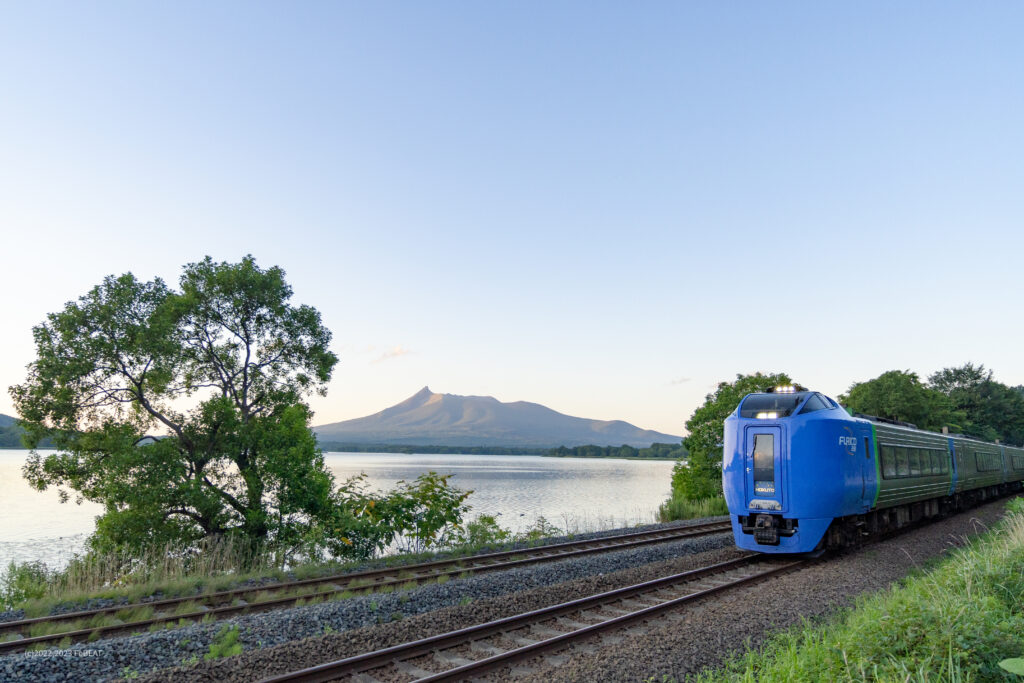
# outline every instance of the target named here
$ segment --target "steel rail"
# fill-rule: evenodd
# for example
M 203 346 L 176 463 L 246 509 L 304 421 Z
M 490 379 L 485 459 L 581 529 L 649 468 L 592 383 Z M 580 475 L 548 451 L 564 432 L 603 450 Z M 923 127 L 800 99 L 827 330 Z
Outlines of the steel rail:
M 304 669 L 263 679 L 260 683 L 322 683 L 388 666 L 397 661 L 405 661 L 539 623 L 588 609 L 607 605 L 683 583 L 688 583 L 746 566 L 774 560 L 755 554 L 750 554 L 734 560 L 665 577 L 474 626 Z M 807 560 L 798 560 L 720 585 L 698 591 L 592 625 L 419 679 L 425 681 L 464 679 L 524 658 L 530 658 L 545 650 L 562 647 L 572 640 L 588 637 L 603 630 L 618 628 L 627 623 L 646 619 L 661 612 L 734 588 L 789 571 L 806 564 Z
M 206 605 L 220 605 L 180 614 L 167 613 L 142 620 L 121 624 L 89 627 L 4 642 L 0 642 L 0 655 L 24 650 L 36 645 L 57 643 L 67 638 L 74 642 L 143 631 L 153 626 L 182 621 L 215 620 L 246 613 L 255 613 L 289 606 L 301 601 L 322 600 L 348 590 L 370 592 L 384 587 L 435 580 L 439 577 L 498 570 L 656 543 L 701 536 L 731 530 L 730 522 L 713 522 L 703 524 L 636 532 L 580 541 L 571 541 L 530 548 L 497 552 L 302 580 L 142 603 L 127 604 L 69 613 L 0 623 L 0 638 L 9 633 L 21 634 L 35 625 L 75 621 L 137 609 L 165 610 L 191 602 Z M 244 604 L 222 604 L 250 595 L 266 592 L 284 592 L 299 588 L 329 585 L 328 590 Z
M 771 577 L 790 572 L 806 564 L 807 560 L 797 560 L 755 575 L 739 578 L 726 584 L 709 588 L 624 615 L 528 645 L 431 676 L 421 678 L 415 683 L 461 680 L 468 675 L 479 675 L 516 662 L 532 658 L 546 651 L 561 649 L 570 642 L 584 639 L 601 632 L 618 629 L 629 624 L 642 621 L 685 604 L 695 602 L 717 593 L 765 580 Z

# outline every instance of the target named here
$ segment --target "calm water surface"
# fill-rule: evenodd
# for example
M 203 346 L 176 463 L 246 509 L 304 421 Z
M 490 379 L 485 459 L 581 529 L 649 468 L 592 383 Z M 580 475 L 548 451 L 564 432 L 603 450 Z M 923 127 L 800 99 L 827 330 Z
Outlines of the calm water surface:
M 541 516 L 562 529 L 579 530 L 607 528 L 652 520 L 656 508 L 669 493 L 671 462 L 514 456 L 369 454 L 327 453 L 324 459 L 338 481 L 364 472 L 371 487 L 389 489 L 401 480 L 411 481 L 428 470 L 453 475 L 453 485 L 474 491 L 468 500 L 472 507 L 470 515 L 495 514 L 502 525 L 517 531 L 530 526 Z M 23 480 L 20 469 L 29 452 L 21 450 L 0 450 L 0 568 L 12 561 L 42 560 L 52 566 L 62 566 L 94 529 L 94 517 L 102 512 L 100 506 L 90 502 L 60 504 L 56 490 L 36 492 Z

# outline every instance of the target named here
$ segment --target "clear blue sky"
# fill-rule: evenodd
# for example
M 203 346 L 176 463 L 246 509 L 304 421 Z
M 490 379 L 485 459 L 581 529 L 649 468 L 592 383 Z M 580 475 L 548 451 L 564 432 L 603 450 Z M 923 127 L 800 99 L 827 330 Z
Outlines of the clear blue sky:
M 1018 3 L 851 3 L 587 2 L 3 3 L 0 7 L 0 285 L 4 294 L 0 384 L 20 382 L 33 355 L 30 327 L 113 272 L 175 280 L 182 264 L 204 257 L 233 261 L 248 253 L 286 269 L 298 301 L 316 306 L 333 332 L 341 360 L 328 398 L 313 400 L 318 424 L 373 413 L 428 385 L 436 391 L 537 401 L 573 415 L 629 421 L 675 434 L 715 382 L 755 370 L 780 371 L 833 395 L 891 368 L 932 371 L 971 360 L 989 365 L 1008 384 L 1024 383 L 1022 292 L 1024 166 L 1024 8 Z M 0 412 L 13 412 L 5 393 Z

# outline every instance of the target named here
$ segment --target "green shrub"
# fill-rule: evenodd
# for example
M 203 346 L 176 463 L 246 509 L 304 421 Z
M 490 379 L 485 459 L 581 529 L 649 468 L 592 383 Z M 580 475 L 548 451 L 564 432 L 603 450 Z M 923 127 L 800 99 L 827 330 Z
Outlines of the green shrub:
M 44 563 L 40 562 L 32 562 L 18 563 L 11 561 L 0 577 L 0 608 L 12 608 L 16 605 L 27 600 L 42 598 L 47 592 L 53 576 Z
M 465 525 L 458 535 L 457 542 L 461 544 L 476 546 L 489 545 L 506 542 L 512 538 L 512 532 L 501 527 L 493 515 L 480 515 Z
M 560 528 L 552 524 L 542 516 L 539 516 L 531 527 L 515 535 L 515 540 L 520 541 L 535 541 L 554 536 L 560 535 L 562 531 Z
M 658 519 L 662 522 L 717 516 L 728 514 L 728 509 L 723 497 L 709 498 L 697 500 L 690 500 L 678 495 L 674 495 L 659 506 Z
M 211 660 L 226 657 L 234 656 L 242 653 L 243 647 L 239 641 L 240 633 L 238 626 L 234 625 L 225 625 L 217 634 L 209 646 L 209 651 L 204 655 L 204 659 Z

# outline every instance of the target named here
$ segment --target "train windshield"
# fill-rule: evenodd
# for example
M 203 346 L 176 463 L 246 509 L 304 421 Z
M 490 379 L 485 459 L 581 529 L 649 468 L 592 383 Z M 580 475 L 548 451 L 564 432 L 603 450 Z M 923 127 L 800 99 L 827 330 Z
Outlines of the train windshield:
M 744 418 L 779 418 L 788 416 L 797 408 L 807 395 L 806 393 L 781 394 L 761 393 L 748 395 L 743 401 L 740 408 L 740 416 Z

